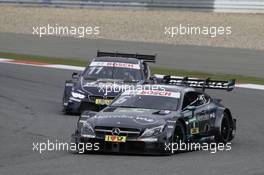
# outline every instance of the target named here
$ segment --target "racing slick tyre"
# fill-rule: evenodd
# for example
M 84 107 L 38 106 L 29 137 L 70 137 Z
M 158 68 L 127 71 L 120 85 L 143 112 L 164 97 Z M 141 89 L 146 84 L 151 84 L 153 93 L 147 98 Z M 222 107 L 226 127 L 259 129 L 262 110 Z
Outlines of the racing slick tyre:
M 72 113 L 71 112 L 67 107 L 63 107 L 62 111 L 64 115 L 68 115 Z
M 63 99 L 62 102 L 63 103 L 63 107 L 62 111 L 64 115 L 70 114 L 71 113 L 67 106 L 64 106 L 64 103 L 68 103 L 68 98 L 66 97 L 66 93 L 64 89 Z
M 224 112 L 222 120 L 220 129 L 218 133 L 216 134 L 215 135 L 215 142 L 218 143 L 227 143 L 227 142 L 232 140 L 232 132 L 233 128 L 232 127 L 232 123 L 227 113 L 225 112 Z
M 182 122 L 178 122 L 180 121 L 176 122 L 176 124 L 173 136 L 173 143 L 174 145 L 177 144 L 177 147 L 180 148 L 180 144 L 183 143 L 185 143 L 186 139 L 186 133 L 184 125 L 183 126 Z M 175 153 L 179 153 L 183 151 L 180 151 L 179 148 Z

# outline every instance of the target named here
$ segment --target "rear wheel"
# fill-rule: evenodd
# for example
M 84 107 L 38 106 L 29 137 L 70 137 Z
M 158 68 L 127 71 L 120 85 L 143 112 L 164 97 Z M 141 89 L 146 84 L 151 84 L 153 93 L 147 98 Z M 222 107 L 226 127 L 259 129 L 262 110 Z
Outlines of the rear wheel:
M 226 143 L 232 139 L 232 126 L 231 122 L 227 113 L 224 113 L 224 115 L 222 119 L 221 125 L 219 133 L 215 135 L 215 141 L 218 143 Z

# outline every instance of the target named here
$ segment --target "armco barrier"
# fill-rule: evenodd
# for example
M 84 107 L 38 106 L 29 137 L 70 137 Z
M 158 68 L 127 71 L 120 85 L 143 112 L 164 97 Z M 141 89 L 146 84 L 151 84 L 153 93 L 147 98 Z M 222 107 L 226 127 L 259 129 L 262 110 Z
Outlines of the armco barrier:
M 0 3 L 11 4 L 34 5 L 64 7 L 79 7 L 102 6 L 117 6 L 134 7 L 153 8 L 157 7 L 164 8 L 179 8 L 196 9 L 200 9 L 220 11 L 230 11 L 253 12 L 264 12 L 264 0 L 62 0 L 64 1 L 56 0 L 0 0 Z

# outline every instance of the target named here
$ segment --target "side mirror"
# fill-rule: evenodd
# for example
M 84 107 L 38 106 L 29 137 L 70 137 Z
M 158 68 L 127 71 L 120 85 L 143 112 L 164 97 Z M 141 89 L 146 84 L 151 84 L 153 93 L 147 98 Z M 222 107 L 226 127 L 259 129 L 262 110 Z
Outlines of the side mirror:
M 79 78 L 79 74 L 77 72 L 73 72 L 72 74 L 72 78 L 75 79 Z
M 149 79 L 145 81 L 144 84 L 152 84 L 153 81 Z
M 149 79 L 154 81 L 158 78 L 156 76 L 152 75 L 151 75 Z
M 145 81 L 145 84 L 152 84 L 157 82 L 157 78 L 154 76 L 150 76 L 148 80 Z

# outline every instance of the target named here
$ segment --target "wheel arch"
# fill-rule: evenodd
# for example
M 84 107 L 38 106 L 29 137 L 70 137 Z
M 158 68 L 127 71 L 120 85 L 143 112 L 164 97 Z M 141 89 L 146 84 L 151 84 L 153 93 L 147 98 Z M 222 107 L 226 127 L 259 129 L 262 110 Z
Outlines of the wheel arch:
M 183 125 L 185 133 L 187 134 L 187 126 L 184 119 L 183 118 L 179 118 L 179 120 L 178 118 L 175 124 L 176 125 L 177 122 L 179 122 Z M 175 128 L 174 126 L 174 130 L 175 130 Z M 173 132 L 174 132 L 175 131 L 173 131 Z
M 63 97 L 66 98 L 68 98 L 69 97 L 72 90 L 72 88 L 74 84 L 72 80 L 67 80 L 65 81 L 64 90 Z
M 231 123 L 231 127 L 234 128 L 234 126 L 233 119 L 231 111 L 227 108 L 225 108 L 223 112 L 224 114 L 225 112 L 228 116 L 229 122 Z
M 232 129 L 235 129 L 236 126 L 235 125 L 233 117 L 231 112 L 230 109 L 226 108 L 220 108 L 218 111 L 215 122 L 214 127 L 215 132 L 220 132 L 221 128 L 221 125 L 224 114 L 226 113 L 229 120 L 231 124 Z

